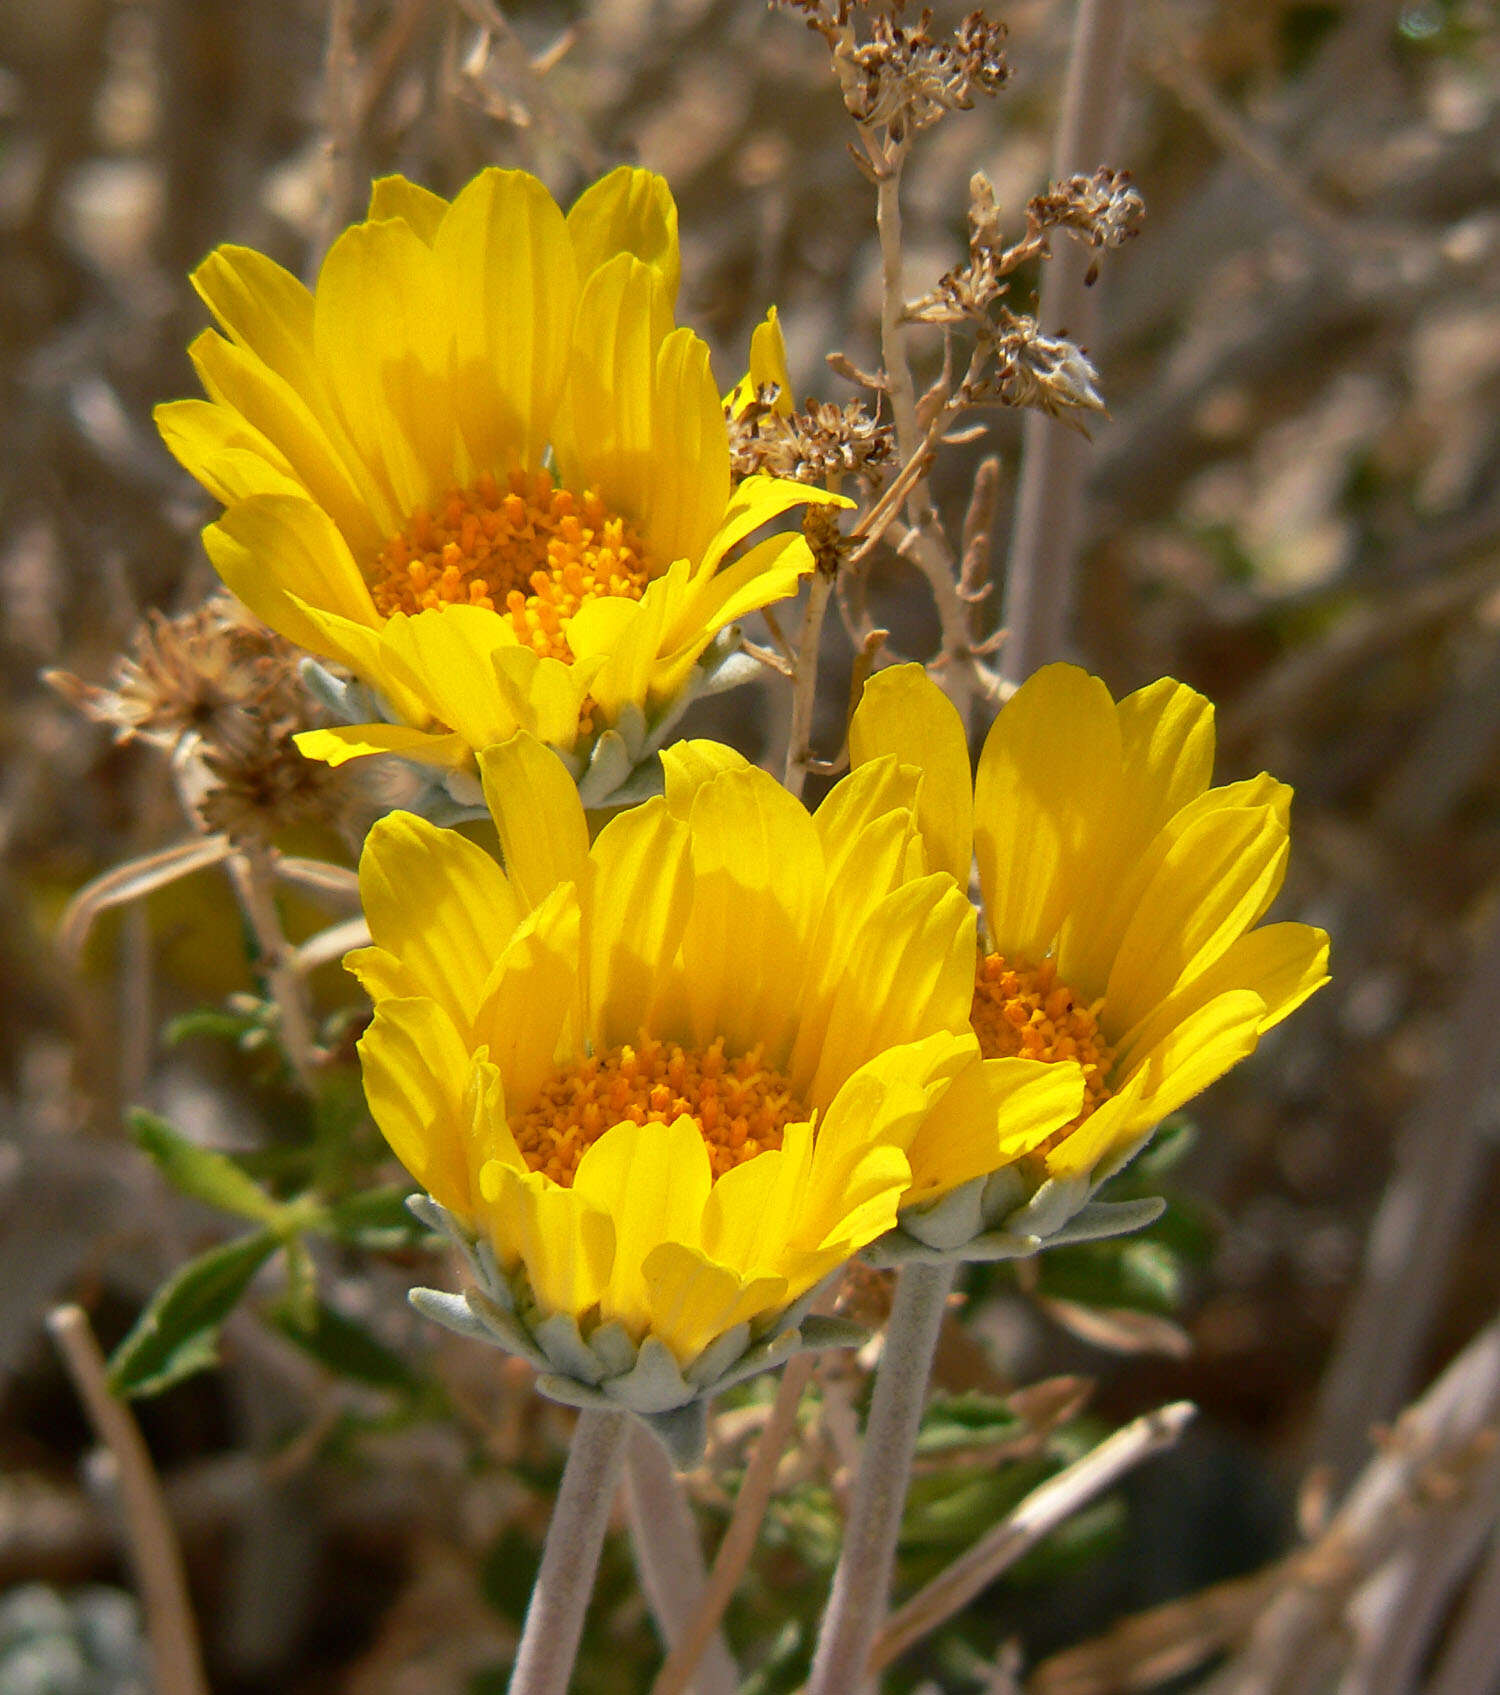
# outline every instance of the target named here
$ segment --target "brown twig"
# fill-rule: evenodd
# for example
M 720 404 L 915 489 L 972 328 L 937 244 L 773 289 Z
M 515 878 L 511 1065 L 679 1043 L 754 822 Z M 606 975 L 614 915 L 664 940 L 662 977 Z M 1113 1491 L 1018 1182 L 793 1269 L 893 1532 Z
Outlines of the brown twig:
M 132 1415 L 109 1389 L 105 1361 L 83 1309 L 71 1304 L 53 1309 L 46 1322 L 96 1434 L 114 1461 L 131 1559 L 139 1590 L 157 1688 L 161 1695 L 209 1695 L 178 1544 L 150 1456 Z
M 338 231 L 349 221 L 355 198 L 354 149 L 361 105 L 358 88 L 359 62 L 354 43 L 355 0 L 329 0 L 328 23 L 323 76 L 324 172 L 323 201 L 307 260 L 309 280 L 314 277 Z
M 1030 1493 L 1008 1516 L 887 1619 L 877 1636 L 869 1670 L 878 1671 L 965 1606 L 990 1583 L 1074 1513 L 1140 1463 L 1174 1445 L 1197 1412 L 1191 1403 L 1176 1402 L 1137 1419 Z

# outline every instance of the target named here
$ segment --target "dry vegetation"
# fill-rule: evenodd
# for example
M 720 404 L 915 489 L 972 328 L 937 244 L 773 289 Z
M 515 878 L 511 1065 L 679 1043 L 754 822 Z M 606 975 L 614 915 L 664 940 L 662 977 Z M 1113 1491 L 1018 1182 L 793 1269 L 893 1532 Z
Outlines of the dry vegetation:
M 1119 690 L 1171 671 L 1219 702 L 1222 778 L 1270 768 L 1298 789 L 1287 911 L 1333 932 L 1335 985 L 1195 1108 L 1199 1140 L 1175 1173 L 1177 1231 L 1100 1294 L 1086 1278 L 981 1278 L 939 1364 L 945 1388 L 999 1393 L 1076 1373 L 1098 1381 L 1089 1412 L 1109 1425 L 1180 1397 L 1202 1408 L 1192 1436 L 1132 1481 L 1124 1524 L 1095 1520 L 1025 1580 L 992 1587 L 940 1647 L 901 1662 L 901 1677 L 1046 1695 L 1106 1695 L 1202 1668 L 1214 1695 L 1341 1689 L 1347 1695 L 1477 1695 L 1500 1686 L 1497 1308 L 1495 1113 L 1500 970 L 1500 25 L 1484 0 L 1140 0 L 1123 65 L 1123 122 L 1097 164 L 1127 165 L 1150 210 L 1140 238 L 1105 259 L 1085 335 L 1109 408 L 1078 452 L 1087 483 L 1042 520 L 1080 554 L 1072 648 Z M 301 272 L 392 168 L 448 192 L 487 161 L 526 164 L 564 196 L 622 157 L 665 172 L 682 209 L 686 318 L 710 336 L 727 387 L 767 302 L 779 303 L 798 392 L 842 408 L 857 395 L 822 359 L 877 364 L 880 260 L 867 185 L 818 35 L 753 0 L 600 0 L 591 8 L 444 0 L 125 0 L 19 0 L 0 11 L 0 326 L 7 391 L 0 459 L 0 639 L 5 655 L 0 894 L 0 1589 L 42 1580 L 76 1603 L 51 1638 L 80 1630 L 81 1585 L 125 1581 L 88 1432 L 41 1324 L 49 1306 L 76 1298 L 111 1345 L 170 1270 L 226 1233 L 223 1216 L 174 1193 L 123 1132 L 125 1107 L 145 1101 L 203 1143 L 253 1154 L 273 1178 L 308 1123 L 245 998 L 282 983 L 337 1052 L 357 1015 L 330 943 L 300 958 L 288 950 L 352 910 L 337 874 L 282 880 L 284 938 L 246 935 L 239 905 L 267 899 L 266 816 L 281 855 L 346 864 L 363 819 L 390 797 L 363 784 L 305 795 L 209 688 L 183 703 L 169 630 L 122 683 L 114 668 L 147 613 L 192 613 L 213 585 L 196 536 L 209 507 L 155 440 L 150 406 L 196 390 L 183 349 L 203 320 L 185 273 L 217 241 L 255 244 Z M 403 1302 L 416 1249 L 373 1250 L 319 1245 L 322 1297 L 411 1363 L 412 1381 L 340 1378 L 265 1318 L 283 1296 L 274 1277 L 226 1327 L 223 1364 L 139 1408 L 180 1528 L 215 1690 L 370 1694 L 500 1688 L 568 1417 L 525 1393 L 525 1373 L 424 1328 Z M 1007 10 L 1010 85 L 924 136 L 906 176 L 906 293 L 922 299 L 961 261 L 976 168 L 1020 241 L 1025 200 L 1046 186 L 1073 6 L 1018 0 Z M 826 1574 L 858 1380 L 836 1356 L 823 1365 L 731 1633 L 772 1665 L 766 1690 L 793 1688 L 766 1628 L 801 1621 Z M 195 778 L 151 749 L 164 694 L 243 755 L 205 817 L 233 851 L 150 866 L 68 959 L 55 931 L 70 894 L 111 867 L 183 842 Z M 818 746 L 832 753 L 857 638 L 871 621 L 921 659 L 944 640 L 918 571 L 884 548 L 826 626 Z M 656 1656 L 621 1541 L 609 1554 L 578 1689 L 644 1690 Z M 947 1486 L 955 1499 L 1006 1458 L 1016 1479 L 972 1508 L 986 1524 L 1071 1451 L 1079 1398 L 1053 1393 Z M 1015 513 L 1022 419 L 991 408 L 983 435 L 942 460 L 935 490 L 958 535 L 982 459 L 1000 455 L 989 532 L 998 582 Z M 274 646 L 218 620 L 198 631 L 220 668 L 250 668 L 274 745 L 310 708 Z M 785 686 L 764 683 L 703 705 L 695 722 L 781 767 Z M 725 1413 L 694 1493 L 717 1528 L 767 1404 L 752 1392 Z M 1389 1421 L 1479 1333 L 1482 1337 L 1367 1473 L 1372 1422 Z M 952 1539 L 937 1493 L 922 1502 L 908 1579 L 929 1577 Z M 317 1146 L 370 1169 L 371 1133 L 341 1096 Z M 162 1045 L 162 1020 L 231 1000 L 241 1026 Z M 0 1692 L 76 1687 L 24 1681 L 9 1601 L 0 1596 Z M 1023 254 L 1010 302 L 1030 307 L 1042 265 Z M 994 593 L 967 611 L 976 648 L 995 631 Z M 117 693 L 42 688 L 49 667 Z M 965 580 L 977 594 L 990 574 L 981 540 Z M 141 1687 L 99 1670 L 79 1691 Z M 994 1654 L 1018 1633 L 1023 1670 Z

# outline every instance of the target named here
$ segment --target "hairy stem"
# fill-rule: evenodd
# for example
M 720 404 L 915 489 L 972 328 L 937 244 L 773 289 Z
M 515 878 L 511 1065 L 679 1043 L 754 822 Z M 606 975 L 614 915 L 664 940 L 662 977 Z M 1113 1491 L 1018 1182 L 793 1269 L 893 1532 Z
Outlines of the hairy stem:
M 902 1269 L 886 1334 L 841 1554 L 808 1685 L 807 1695 L 859 1695 L 867 1686 L 871 1652 L 884 1619 L 915 1444 L 942 1319 L 957 1267 L 913 1264 Z
M 588 1408 L 580 1413 L 547 1536 L 541 1566 L 529 1601 L 508 1695 L 566 1695 L 624 1458 L 629 1414 Z
M 667 1650 L 675 1650 L 693 1623 L 707 1584 L 707 1570 L 693 1513 L 662 1446 L 642 1425 L 630 1431 L 626 1457 L 626 1504 L 633 1548 L 642 1585 Z M 697 1695 L 734 1695 L 740 1684 L 739 1674 L 720 1631 L 711 1632 L 691 1684 Z

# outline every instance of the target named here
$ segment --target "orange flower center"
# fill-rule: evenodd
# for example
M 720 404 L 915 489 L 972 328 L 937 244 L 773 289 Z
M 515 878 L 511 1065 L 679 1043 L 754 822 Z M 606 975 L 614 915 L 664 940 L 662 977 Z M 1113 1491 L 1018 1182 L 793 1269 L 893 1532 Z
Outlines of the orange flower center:
M 724 1055 L 722 1037 L 701 1051 L 642 1037 L 638 1045 L 613 1048 L 555 1072 L 535 1101 L 510 1127 L 528 1167 L 570 1187 L 582 1155 L 603 1133 L 621 1122 L 668 1124 L 685 1115 L 693 1120 L 707 1147 L 714 1178 L 768 1150 L 780 1148 L 784 1126 L 810 1117 L 783 1074 L 762 1064 L 760 1047 L 735 1060 Z
M 556 488 L 547 474 L 514 470 L 503 485 L 486 473 L 468 490 L 452 489 L 439 508 L 414 512 L 405 529 L 386 543 L 377 560 L 372 595 L 382 617 L 458 604 L 504 612 L 518 639 L 544 657 L 572 661 L 566 630 L 571 619 L 588 601 L 609 596 L 640 600 L 650 581 L 640 538 L 631 521 L 608 512 L 596 491 Z
M 971 1012 L 971 1024 L 986 1058 L 1018 1056 L 1046 1061 L 1077 1060 L 1085 1074 L 1084 1104 L 1078 1117 L 1048 1140 L 1050 1146 L 1089 1117 L 1113 1093 L 1106 1079 L 1115 1057 L 1098 1024 L 1101 1002 L 1085 1005 L 1068 985 L 1057 980 L 1055 964 L 1050 958 L 1036 968 L 993 953 L 979 960 Z

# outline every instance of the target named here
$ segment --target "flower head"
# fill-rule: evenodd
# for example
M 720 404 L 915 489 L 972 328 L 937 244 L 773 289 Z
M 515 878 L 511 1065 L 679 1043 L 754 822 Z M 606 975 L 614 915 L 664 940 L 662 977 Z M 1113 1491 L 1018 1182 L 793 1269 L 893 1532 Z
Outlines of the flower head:
M 1327 980 L 1327 937 L 1304 923 L 1259 923 L 1281 886 L 1287 860 L 1290 789 L 1268 776 L 1211 788 L 1214 741 L 1212 704 L 1187 686 L 1165 678 L 1115 703 L 1102 682 L 1070 664 L 1038 671 L 1003 707 L 985 742 L 971 792 L 967 747 L 957 714 L 918 666 L 897 667 L 872 678 L 851 726 L 852 759 L 923 758 L 926 770 L 919 816 L 930 859 L 966 882 L 976 856 L 985 930 L 973 984 L 972 1023 L 985 1053 L 1080 1063 L 1087 1079 L 1083 1110 L 1043 1148 L 1042 1176 L 1083 1196 L 1133 1153 L 1159 1122 L 1253 1051 L 1260 1038 Z
M 764 773 L 716 743 L 684 742 L 665 751 L 666 795 L 614 816 L 590 846 L 579 797 L 556 758 L 521 734 L 478 758 L 507 869 L 468 839 L 399 813 L 370 833 L 360 872 L 374 947 L 349 957 L 377 1006 L 361 1048 L 367 1094 L 377 1122 L 408 1169 L 492 1262 L 485 1315 L 542 1367 L 544 1388 L 565 1398 L 603 1397 L 655 1414 L 701 1399 L 755 1344 L 786 1335 L 818 1281 L 892 1226 L 904 1196 L 941 1193 L 1044 1141 L 1080 1109 L 1079 1071 L 1015 1057 L 985 1064 L 969 1024 L 976 919 L 948 874 L 925 871 L 914 809 L 920 774 L 880 759 L 837 787 L 814 817 Z
M 679 270 L 675 207 L 660 177 L 623 167 L 592 186 L 565 217 L 539 180 L 521 171 L 484 170 L 450 203 L 396 176 L 375 184 L 368 217 L 334 242 L 312 292 L 261 253 L 224 246 L 199 266 L 192 281 L 218 322 L 190 350 L 210 398 L 166 404 L 156 415 L 168 447 L 228 510 L 204 535 L 219 574 L 265 622 L 302 646 L 345 665 L 369 686 L 386 720 L 308 734 L 303 751 L 333 761 L 386 750 L 445 767 L 472 766 L 472 752 L 525 728 L 572 758 L 576 772 L 612 734 L 612 768 L 628 768 L 695 685 L 715 637 L 745 612 L 791 593 L 811 560 L 799 536 L 779 534 L 729 561 L 754 532 L 792 506 L 831 497 L 761 476 L 732 487 L 727 429 L 704 342 L 672 321 Z

